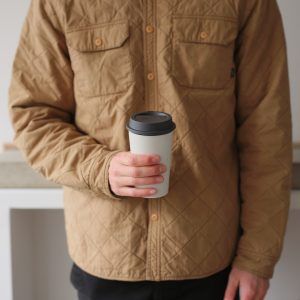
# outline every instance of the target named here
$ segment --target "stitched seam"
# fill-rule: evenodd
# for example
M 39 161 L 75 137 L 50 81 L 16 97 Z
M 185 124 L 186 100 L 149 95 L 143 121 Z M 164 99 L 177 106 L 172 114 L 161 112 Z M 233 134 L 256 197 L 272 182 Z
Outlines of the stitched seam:
M 277 256 L 273 256 L 263 255 L 261 253 L 249 251 L 248 249 L 242 247 L 238 247 L 238 250 L 242 250 L 242 252 L 244 252 L 248 254 L 253 254 L 258 257 L 261 258 L 265 258 L 269 259 L 273 261 L 275 261 L 279 258 Z M 240 259 L 244 261 L 245 260 L 249 261 L 250 260 L 252 259 L 244 258 L 243 253 L 237 253 L 237 256 L 240 256 Z
M 173 17 L 175 19 L 183 19 L 187 18 L 192 19 L 201 19 L 206 20 L 204 19 L 215 20 L 222 20 L 231 22 L 236 23 L 237 23 L 237 19 L 229 17 L 224 16 L 208 15 L 185 15 L 187 14 L 182 15 L 178 15 L 174 14 Z
M 95 23 L 95 24 L 82 27 L 75 27 L 74 29 L 70 28 L 66 31 L 66 34 L 74 32 L 83 31 L 92 29 L 101 28 L 107 26 L 111 26 L 120 24 L 124 24 L 128 23 L 128 20 L 126 19 L 120 19 L 113 22 L 97 23 Z
M 88 185 L 91 189 L 92 188 L 91 183 L 91 175 L 94 174 L 94 168 L 97 161 L 97 158 L 101 157 L 99 156 L 101 155 L 97 155 L 97 156 L 92 158 L 93 160 L 94 158 L 94 160 L 91 165 L 89 169 L 88 176 Z

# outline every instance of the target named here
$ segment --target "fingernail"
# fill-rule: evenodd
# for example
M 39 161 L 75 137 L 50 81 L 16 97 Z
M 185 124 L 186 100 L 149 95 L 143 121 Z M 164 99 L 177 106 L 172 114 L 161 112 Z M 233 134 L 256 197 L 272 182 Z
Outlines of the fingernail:
M 161 182 L 165 179 L 162 177 L 158 177 L 157 180 L 157 182 Z
M 157 163 L 160 161 L 160 157 L 158 156 L 156 156 L 152 158 L 152 162 Z
M 166 171 L 166 167 L 167 166 L 163 165 L 161 166 L 160 167 L 160 172 L 162 172 Z
M 149 191 L 151 192 L 149 193 L 153 194 L 157 191 L 154 189 L 153 189 Z

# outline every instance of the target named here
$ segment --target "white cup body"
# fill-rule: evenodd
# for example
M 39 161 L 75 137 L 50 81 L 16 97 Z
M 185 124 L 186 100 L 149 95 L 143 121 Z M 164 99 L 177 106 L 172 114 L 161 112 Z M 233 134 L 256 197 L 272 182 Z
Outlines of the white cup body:
M 159 175 L 164 176 L 164 181 L 161 183 L 142 185 L 136 185 L 135 188 L 149 188 L 154 187 L 157 191 L 154 195 L 149 195 L 144 198 L 158 198 L 163 196 L 167 194 L 169 190 L 169 181 L 171 161 L 172 155 L 171 154 L 172 145 L 173 131 L 166 134 L 160 135 L 151 136 L 141 135 L 136 134 L 129 131 L 130 152 L 136 154 L 158 154 L 161 158 L 160 163 L 166 164 L 167 170 Z

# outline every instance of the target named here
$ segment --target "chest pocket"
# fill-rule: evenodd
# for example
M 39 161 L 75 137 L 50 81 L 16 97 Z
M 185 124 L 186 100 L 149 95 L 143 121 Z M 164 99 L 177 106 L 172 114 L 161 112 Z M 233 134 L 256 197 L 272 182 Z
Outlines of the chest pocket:
M 117 93 L 125 91 L 133 81 L 133 71 L 129 45 L 129 25 L 127 21 L 120 21 L 122 22 L 108 23 L 86 28 L 78 29 L 66 33 L 66 39 L 69 50 L 72 66 L 74 73 L 74 89 L 83 96 L 96 96 Z
M 173 16 L 172 39 L 172 62 L 171 71 L 172 75 L 180 85 L 191 88 L 208 89 L 224 89 L 233 80 L 232 75 L 234 64 L 233 54 L 234 50 L 234 43 L 237 33 L 237 22 L 209 17 L 179 17 Z

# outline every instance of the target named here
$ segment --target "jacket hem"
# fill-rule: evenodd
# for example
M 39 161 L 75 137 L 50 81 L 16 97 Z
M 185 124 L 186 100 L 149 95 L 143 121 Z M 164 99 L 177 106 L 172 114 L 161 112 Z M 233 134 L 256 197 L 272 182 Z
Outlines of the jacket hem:
M 212 275 L 216 273 L 220 272 L 229 266 L 233 262 L 227 262 L 223 265 L 209 272 L 203 273 L 199 273 L 194 275 L 188 276 L 160 276 L 160 280 L 150 279 L 146 279 L 146 270 L 142 271 L 126 271 L 127 276 L 121 274 L 125 273 L 116 270 L 112 272 L 111 269 L 89 268 L 84 267 L 81 263 L 72 257 L 70 258 L 82 269 L 86 272 L 94 276 L 105 279 L 111 280 L 134 281 L 160 281 L 175 280 L 198 279 L 204 278 Z

